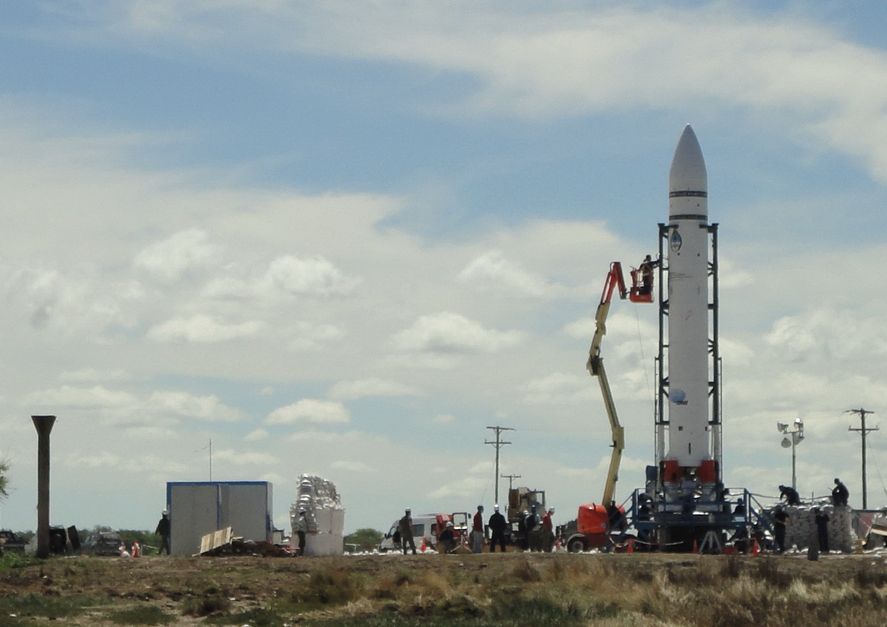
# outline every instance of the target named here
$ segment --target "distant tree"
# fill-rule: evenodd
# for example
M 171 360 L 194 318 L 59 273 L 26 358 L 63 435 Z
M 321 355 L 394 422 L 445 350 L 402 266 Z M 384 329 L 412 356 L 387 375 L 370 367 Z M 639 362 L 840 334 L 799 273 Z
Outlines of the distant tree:
M 27 543 L 33 539 L 36 534 L 33 530 L 28 530 L 24 531 L 16 531 L 15 534 L 22 540 Z
M 0 461 L 0 499 L 6 498 L 8 494 L 7 490 L 8 482 L 7 474 L 9 469 L 9 465 L 7 461 Z
M 362 528 L 346 536 L 344 540 L 346 544 L 355 544 L 361 550 L 370 550 L 377 548 L 383 537 L 383 533 L 374 529 L 368 528 Z

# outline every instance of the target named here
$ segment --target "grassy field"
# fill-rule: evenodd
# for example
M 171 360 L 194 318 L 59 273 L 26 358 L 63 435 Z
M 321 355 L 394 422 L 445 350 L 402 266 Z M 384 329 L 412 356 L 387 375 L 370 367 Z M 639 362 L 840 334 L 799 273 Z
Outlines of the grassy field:
M 458 556 L 363 555 L 328 558 L 263 558 L 259 557 L 118 559 L 77 556 L 44 561 L 6 556 L 0 562 L 0 625 L 50 624 L 81 625 L 368 625 L 372 626 L 589 625 L 787 625 L 887 625 L 887 555 L 828 556 L 811 563 L 802 556 L 754 557 L 675 555 L 527 554 L 511 553 Z

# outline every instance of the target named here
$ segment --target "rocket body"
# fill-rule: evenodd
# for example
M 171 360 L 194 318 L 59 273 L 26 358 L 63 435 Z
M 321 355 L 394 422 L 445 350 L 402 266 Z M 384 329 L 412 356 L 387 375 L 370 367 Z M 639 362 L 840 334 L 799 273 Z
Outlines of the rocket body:
M 691 126 L 686 125 L 674 154 L 669 177 L 669 210 L 667 256 L 668 280 L 668 431 L 669 439 L 666 459 L 677 460 L 682 467 L 694 467 L 710 457 L 709 392 L 709 295 L 708 282 L 709 260 L 707 194 L 707 174 L 701 149 Z

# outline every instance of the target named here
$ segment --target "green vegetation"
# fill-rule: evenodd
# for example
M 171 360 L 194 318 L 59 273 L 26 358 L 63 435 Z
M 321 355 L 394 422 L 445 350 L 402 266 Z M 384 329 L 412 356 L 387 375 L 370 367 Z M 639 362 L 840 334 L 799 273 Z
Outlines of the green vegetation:
M 67 619 L 81 615 L 88 606 L 94 605 L 96 600 L 78 595 L 65 597 L 51 597 L 36 593 L 30 593 L 21 595 L 4 597 L 0 598 L 0 617 L 42 617 L 55 620 L 60 619 Z
M 384 534 L 377 530 L 369 528 L 362 528 L 344 537 L 344 543 L 356 545 L 357 549 L 361 551 L 369 551 L 377 548 L 382 539 Z
M 208 624 L 227 625 L 248 625 L 251 627 L 266 627 L 277 626 L 286 623 L 284 615 L 275 611 L 260 608 L 234 613 L 228 615 L 208 617 L 204 622 Z
M 175 621 L 175 615 L 166 612 L 162 609 L 154 605 L 144 604 L 138 606 L 111 612 L 108 617 L 110 621 L 116 624 L 127 625 L 168 625 Z
M 214 586 L 210 586 L 202 593 L 195 595 L 186 597 L 183 603 L 183 614 L 188 615 L 201 617 L 224 613 L 230 609 L 231 605 L 229 598 L 228 593 Z
M 12 569 L 21 568 L 32 565 L 36 563 L 36 558 L 25 554 L 7 551 L 0 555 L 0 573 Z
M 0 565 L 0 625 L 12 614 L 16 622 L 60 619 L 65 625 L 205 623 L 215 625 L 358 625 L 402 627 L 407 625 L 473 627 L 489 625 L 605 625 L 609 627 L 636 625 L 738 626 L 765 625 L 850 626 L 887 623 L 887 558 L 870 555 L 825 557 L 813 563 L 800 556 L 581 555 L 512 553 L 504 555 L 356 556 L 320 558 L 264 558 L 258 557 L 102 559 L 86 556 L 43 560 L 9 555 Z

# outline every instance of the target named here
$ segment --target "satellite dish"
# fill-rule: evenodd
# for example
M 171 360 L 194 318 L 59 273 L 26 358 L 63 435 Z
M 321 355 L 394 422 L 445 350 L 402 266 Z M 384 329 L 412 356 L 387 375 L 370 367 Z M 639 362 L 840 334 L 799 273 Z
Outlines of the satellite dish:
M 781 445 L 784 448 L 790 448 L 792 444 L 790 439 L 787 437 L 782 440 Z

